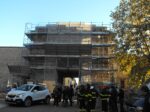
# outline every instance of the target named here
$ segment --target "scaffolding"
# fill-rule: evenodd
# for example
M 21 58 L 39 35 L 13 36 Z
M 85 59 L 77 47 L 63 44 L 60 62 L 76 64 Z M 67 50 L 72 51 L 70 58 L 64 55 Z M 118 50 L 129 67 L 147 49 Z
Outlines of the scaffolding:
M 91 82 L 110 81 L 115 71 L 112 60 L 114 59 L 113 50 L 115 44 L 113 40 L 115 33 L 110 29 L 104 25 L 100 25 L 91 23 L 76 22 L 68 22 L 64 23 L 60 22 L 58 23 L 49 23 L 42 25 L 26 24 L 25 32 L 24 45 L 29 51 L 23 53 L 24 58 L 29 62 L 28 66 L 29 66 L 31 73 L 31 77 L 40 81 L 47 80 L 50 75 L 54 75 L 54 76 L 58 77 L 58 72 L 62 71 L 66 71 L 66 75 L 72 73 L 72 71 L 76 71 L 77 75 L 69 76 L 74 77 L 78 76 L 80 79 L 80 81 L 87 82 Z M 51 79 L 55 80 L 56 78 Z

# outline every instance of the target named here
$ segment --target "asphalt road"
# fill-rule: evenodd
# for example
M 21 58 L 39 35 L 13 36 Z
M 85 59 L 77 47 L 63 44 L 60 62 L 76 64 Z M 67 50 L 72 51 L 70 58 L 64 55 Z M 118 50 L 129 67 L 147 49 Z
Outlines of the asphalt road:
M 65 107 L 67 108 L 60 107 L 56 107 L 48 105 L 34 105 L 34 106 L 26 108 L 27 107 L 19 107 L 21 106 L 17 107 L 19 106 L 15 107 L 17 106 L 13 106 L 5 107 L 0 109 L 0 112 L 78 112 L 78 109 L 73 107 Z
M 58 106 L 57 107 L 52 105 L 52 104 L 47 105 L 43 104 L 34 104 L 30 107 L 16 106 L 17 105 L 10 106 L 6 104 L 1 102 L 0 105 L 0 112 L 78 112 L 78 108 L 75 106 L 69 107 L 71 106 L 66 107 Z
M 58 106 L 53 106 L 52 102 L 48 105 L 46 105 L 42 103 L 34 104 L 30 107 L 19 106 L 15 105 L 10 106 L 5 103 L 5 101 L 1 100 L 0 101 L 0 112 L 79 112 L 79 109 L 75 101 L 74 105 L 71 107 L 72 106 L 63 107 L 62 105 Z M 95 112 L 101 112 L 100 109 L 99 105 L 97 107 L 97 111 Z
M 48 105 L 42 104 L 34 104 L 30 107 L 19 106 L 15 105 L 10 106 L 6 104 L 5 103 L 4 101 L 0 101 L 0 112 L 78 112 L 79 110 L 77 106 L 75 105 L 71 107 L 70 106 L 64 107 L 60 106 L 62 105 L 58 106 L 53 106 L 52 103 Z

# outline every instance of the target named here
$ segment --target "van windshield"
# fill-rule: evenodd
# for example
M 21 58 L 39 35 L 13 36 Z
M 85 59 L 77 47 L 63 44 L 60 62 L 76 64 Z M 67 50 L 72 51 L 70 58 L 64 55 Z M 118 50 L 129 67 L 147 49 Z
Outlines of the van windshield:
M 23 85 L 17 88 L 17 90 L 27 91 L 32 90 L 30 89 L 34 86 L 32 85 L 25 85 L 27 84 Z

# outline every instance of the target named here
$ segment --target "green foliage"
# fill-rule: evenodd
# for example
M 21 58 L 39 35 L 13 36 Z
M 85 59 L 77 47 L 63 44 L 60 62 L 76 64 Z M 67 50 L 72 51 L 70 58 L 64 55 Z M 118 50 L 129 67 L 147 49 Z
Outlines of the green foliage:
M 117 35 L 115 39 L 116 43 L 116 60 L 120 66 L 120 70 L 129 76 L 129 84 L 134 85 L 132 86 L 138 87 L 142 84 L 149 78 L 150 78 L 150 33 L 149 35 L 150 29 L 150 1 L 148 0 L 121 0 L 120 4 L 119 5 L 114 12 L 110 13 L 113 20 L 113 27 L 116 31 Z

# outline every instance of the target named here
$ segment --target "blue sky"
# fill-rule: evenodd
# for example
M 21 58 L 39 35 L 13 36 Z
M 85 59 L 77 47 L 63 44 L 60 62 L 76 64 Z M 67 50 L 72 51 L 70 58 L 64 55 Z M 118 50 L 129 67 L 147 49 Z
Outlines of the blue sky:
M 25 23 L 32 23 L 37 24 L 43 22 L 45 23 L 50 22 L 96 22 L 100 23 L 109 24 L 111 23 L 111 19 L 109 16 L 111 12 L 115 9 L 115 7 L 119 5 L 119 0 L 0 0 L 0 46 L 23 46 L 23 40 L 25 28 Z

